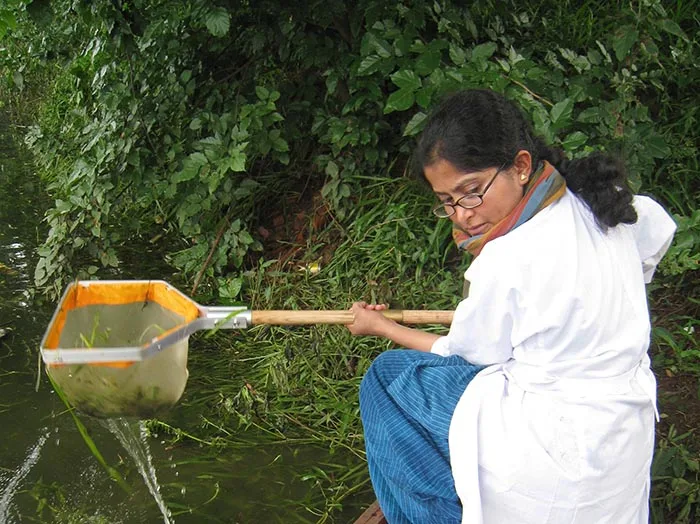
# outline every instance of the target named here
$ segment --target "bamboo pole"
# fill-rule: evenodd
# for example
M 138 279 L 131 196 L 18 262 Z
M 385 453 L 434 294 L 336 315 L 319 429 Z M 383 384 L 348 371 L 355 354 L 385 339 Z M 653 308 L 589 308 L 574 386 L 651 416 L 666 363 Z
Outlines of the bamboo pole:
M 354 314 L 349 310 L 259 310 L 251 312 L 251 324 L 256 325 L 301 325 L 324 324 L 351 324 L 354 320 Z M 453 311 L 435 310 L 385 310 L 380 312 L 385 316 L 400 323 L 409 324 L 439 324 L 448 325 L 452 323 Z

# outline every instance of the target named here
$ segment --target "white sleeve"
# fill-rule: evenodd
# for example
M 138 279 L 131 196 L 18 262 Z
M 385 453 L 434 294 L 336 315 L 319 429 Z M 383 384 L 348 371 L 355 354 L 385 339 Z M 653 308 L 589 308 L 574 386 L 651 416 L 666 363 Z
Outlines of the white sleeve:
M 633 202 L 638 218 L 637 222 L 632 226 L 643 269 L 645 283 L 651 282 L 656 267 L 668 249 L 672 241 L 676 226 L 672 218 L 659 204 L 649 197 L 636 195 Z
M 505 362 L 512 357 L 513 351 L 511 336 L 518 306 L 518 293 L 515 286 L 510 283 L 508 278 L 494 268 L 484 268 L 490 264 L 485 260 L 476 259 L 465 275 L 470 282 L 469 296 L 460 302 L 456 309 L 449 333 L 435 341 L 430 352 L 446 356 L 457 354 L 473 364 L 486 365 Z

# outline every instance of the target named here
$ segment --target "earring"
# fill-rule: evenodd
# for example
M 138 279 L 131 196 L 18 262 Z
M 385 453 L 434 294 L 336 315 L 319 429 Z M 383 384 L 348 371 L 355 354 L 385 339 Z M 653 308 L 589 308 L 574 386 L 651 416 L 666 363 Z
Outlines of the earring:
M 527 179 L 527 175 L 523 174 L 521 174 L 520 178 L 521 180 L 525 180 Z

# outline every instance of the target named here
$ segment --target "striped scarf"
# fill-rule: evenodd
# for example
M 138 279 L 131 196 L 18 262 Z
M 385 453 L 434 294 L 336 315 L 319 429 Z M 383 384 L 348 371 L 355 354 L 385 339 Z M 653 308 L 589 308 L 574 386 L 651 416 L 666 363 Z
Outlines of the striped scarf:
M 548 162 L 544 161 L 539 168 L 531 177 L 526 186 L 524 196 L 510 213 L 485 233 L 471 237 L 463 230 L 455 226 L 452 233 L 454 241 L 460 249 L 468 251 L 475 256 L 479 254 L 487 242 L 504 235 L 527 221 L 540 211 L 563 196 L 566 189 L 566 184 L 562 175 Z

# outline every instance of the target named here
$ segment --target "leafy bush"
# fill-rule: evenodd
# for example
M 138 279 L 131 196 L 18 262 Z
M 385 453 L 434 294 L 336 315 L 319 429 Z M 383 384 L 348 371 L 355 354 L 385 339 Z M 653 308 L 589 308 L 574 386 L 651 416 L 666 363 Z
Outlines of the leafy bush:
M 685 215 L 697 197 L 698 187 L 684 166 L 692 155 L 693 108 L 697 28 L 688 12 L 669 11 L 659 1 L 647 0 L 636 11 L 620 1 L 601 14 L 593 4 L 478 1 L 467 8 L 446 2 L 311 2 L 289 7 L 271 1 L 242 6 L 204 0 L 77 3 L 65 0 L 17 2 L 2 11 L 3 28 L 28 45 L 7 44 L 11 52 L 1 63 L 8 90 L 15 89 L 22 64 L 57 63 L 65 66 L 47 89 L 41 117 L 26 139 L 57 202 L 47 215 L 50 228 L 36 275 L 37 285 L 56 294 L 69 278 L 97 273 L 99 266 L 118 266 L 118 247 L 134 235 L 171 239 L 169 260 L 191 278 L 203 269 L 210 278 L 241 267 L 248 251 L 262 247 L 252 228 L 258 210 L 277 196 L 277 186 L 319 188 L 341 221 L 354 204 L 359 175 L 404 171 L 413 136 L 420 132 L 429 109 L 444 93 L 464 87 L 489 86 L 516 100 L 532 115 L 538 133 L 575 156 L 600 147 L 627 158 L 634 186 L 651 190 L 664 185 L 664 197 L 686 190 L 675 211 Z M 658 118 L 674 123 L 659 127 Z
M 687 432 L 679 435 L 675 427 L 671 426 L 668 435 L 661 439 L 656 450 L 651 472 L 654 485 L 652 493 L 652 513 L 653 521 L 659 523 L 689 524 L 696 521 L 700 496 L 700 465 L 697 453 L 690 452 L 683 441 L 691 437 L 693 432 Z
M 698 270 L 700 267 L 700 209 L 696 209 L 689 217 L 676 215 L 677 229 L 673 243 L 660 265 L 661 272 L 667 275 L 674 276 L 680 275 L 690 271 Z

